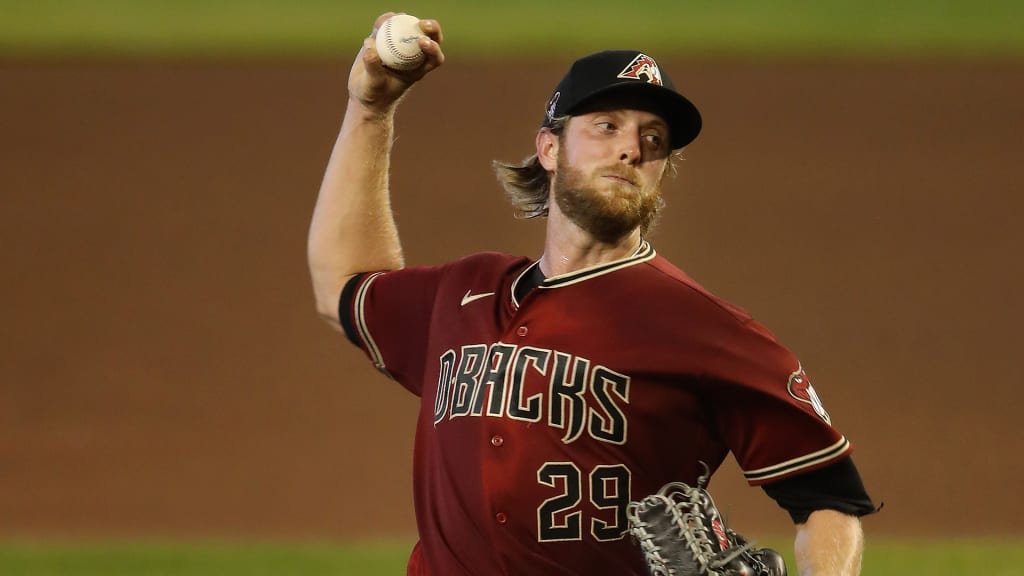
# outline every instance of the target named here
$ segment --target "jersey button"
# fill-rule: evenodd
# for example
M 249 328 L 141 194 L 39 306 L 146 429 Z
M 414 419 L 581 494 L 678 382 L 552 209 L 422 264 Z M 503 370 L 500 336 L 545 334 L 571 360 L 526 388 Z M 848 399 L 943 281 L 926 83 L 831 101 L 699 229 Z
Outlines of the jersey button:
M 504 512 L 500 512 L 495 515 L 495 520 L 500 524 L 506 524 L 507 520 L 507 516 Z
M 496 435 L 491 438 L 490 442 L 493 446 L 498 447 L 502 446 L 504 441 L 502 436 L 498 435 Z
M 517 330 L 517 334 L 521 337 L 526 336 L 528 333 L 528 328 L 524 325 L 525 326 L 520 326 Z

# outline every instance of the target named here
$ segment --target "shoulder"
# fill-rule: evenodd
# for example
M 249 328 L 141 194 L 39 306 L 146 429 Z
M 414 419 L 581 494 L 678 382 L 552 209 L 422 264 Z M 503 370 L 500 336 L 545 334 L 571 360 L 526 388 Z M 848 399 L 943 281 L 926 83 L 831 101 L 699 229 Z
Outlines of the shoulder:
M 521 269 L 531 261 L 527 258 L 498 252 L 478 252 L 453 260 L 438 264 L 424 264 L 408 266 L 398 269 L 373 273 L 373 275 L 384 275 L 396 277 L 434 275 L 442 277 L 454 274 L 486 274 L 505 271 L 511 269 Z
M 366 273 L 356 276 L 350 283 L 354 288 L 367 287 L 372 283 L 376 292 L 385 286 L 398 291 L 412 291 L 424 295 L 442 290 L 453 284 L 458 284 L 486 282 L 492 283 L 523 270 L 531 261 L 527 258 L 495 252 L 480 252 L 440 264 L 407 266 L 399 269 Z
M 454 268 L 456 267 L 463 268 L 475 267 L 486 268 L 500 268 L 507 265 L 516 263 L 527 262 L 527 258 L 500 252 L 490 251 L 484 251 L 467 255 L 454 261 L 449 262 L 446 266 Z
M 777 342 L 777 338 L 770 329 L 755 319 L 745 308 L 713 293 L 678 267 L 659 255 L 638 267 L 634 278 L 640 285 L 637 293 L 643 296 L 637 299 L 641 307 L 645 308 L 647 317 L 659 318 L 666 322 L 672 322 L 689 329 L 696 325 L 700 326 L 704 337 L 716 340 L 729 339 Z
M 658 255 L 636 271 L 644 277 L 645 289 L 649 289 L 655 294 L 660 294 L 674 302 L 687 304 L 688 309 L 702 310 L 709 314 L 720 315 L 724 319 L 730 319 L 740 324 L 752 322 L 752 316 L 743 308 L 713 293 L 685 272 L 662 256 Z
M 476 278 L 493 278 L 505 276 L 522 270 L 531 262 L 529 258 L 497 252 L 481 252 L 472 254 L 450 262 L 440 267 L 445 277 Z

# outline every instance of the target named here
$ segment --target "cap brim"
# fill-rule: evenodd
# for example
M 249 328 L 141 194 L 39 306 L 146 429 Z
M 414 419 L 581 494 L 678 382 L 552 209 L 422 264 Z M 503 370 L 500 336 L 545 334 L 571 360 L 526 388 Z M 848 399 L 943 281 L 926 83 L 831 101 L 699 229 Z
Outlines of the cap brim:
M 603 87 L 581 99 L 566 112 L 571 115 L 576 114 L 599 101 L 599 97 L 612 95 L 618 93 L 644 93 L 644 98 L 629 100 L 630 104 L 661 116 L 669 126 L 671 149 L 679 149 L 690 143 L 699 135 L 702 125 L 701 116 L 695 105 L 682 95 L 675 91 L 666 87 L 642 82 L 626 81 Z

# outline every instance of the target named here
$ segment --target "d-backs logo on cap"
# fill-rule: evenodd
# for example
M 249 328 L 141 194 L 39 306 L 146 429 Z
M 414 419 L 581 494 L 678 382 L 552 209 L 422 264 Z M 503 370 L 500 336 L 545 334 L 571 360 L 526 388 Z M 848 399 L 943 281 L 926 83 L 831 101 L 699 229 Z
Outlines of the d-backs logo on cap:
M 622 70 L 617 77 L 619 78 L 641 80 L 659 86 L 663 85 L 662 79 L 659 68 L 654 59 L 640 52 L 635 59 Z

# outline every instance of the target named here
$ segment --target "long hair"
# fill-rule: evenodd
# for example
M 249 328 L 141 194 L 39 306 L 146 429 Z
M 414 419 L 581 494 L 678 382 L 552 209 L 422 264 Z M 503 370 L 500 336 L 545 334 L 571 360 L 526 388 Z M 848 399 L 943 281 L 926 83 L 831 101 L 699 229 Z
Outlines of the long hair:
M 496 175 L 515 211 L 516 216 L 520 218 L 547 217 L 550 189 L 550 174 L 540 163 L 536 153 L 517 163 L 508 163 L 496 160 L 492 162 Z M 560 137 L 570 116 L 563 116 L 554 119 L 549 129 L 554 134 Z

